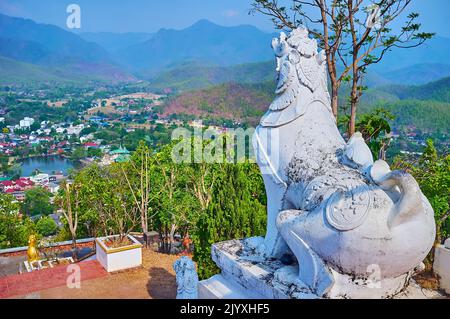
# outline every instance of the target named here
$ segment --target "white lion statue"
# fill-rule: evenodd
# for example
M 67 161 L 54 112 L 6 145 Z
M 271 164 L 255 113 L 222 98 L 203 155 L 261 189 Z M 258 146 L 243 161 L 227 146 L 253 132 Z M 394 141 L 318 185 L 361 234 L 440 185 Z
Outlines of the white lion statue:
M 257 249 L 267 256 L 278 258 L 292 252 L 298 260 L 298 281 L 320 296 L 346 295 L 350 297 L 374 296 L 374 290 L 369 291 L 371 277 L 375 272 L 382 287 L 377 291 L 378 297 L 387 297 L 398 292 L 408 281 L 415 268 L 420 264 L 432 247 L 435 237 L 435 222 L 432 208 L 412 176 L 404 171 L 391 171 L 385 161 L 374 162 L 370 151 L 361 135 L 357 133 L 346 143 L 339 132 L 331 108 L 330 97 L 328 93 L 325 55 L 323 51 L 318 54 L 316 40 L 309 38 L 307 29 L 299 28 L 291 32 L 289 36 L 283 33 L 271 43 L 277 58 L 278 82 L 275 99 L 257 127 L 253 140 L 256 157 L 263 175 L 267 196 L 268 225 L 264 243 Z M 343 281 L 351 281 L 353 285 L 343 285 Z

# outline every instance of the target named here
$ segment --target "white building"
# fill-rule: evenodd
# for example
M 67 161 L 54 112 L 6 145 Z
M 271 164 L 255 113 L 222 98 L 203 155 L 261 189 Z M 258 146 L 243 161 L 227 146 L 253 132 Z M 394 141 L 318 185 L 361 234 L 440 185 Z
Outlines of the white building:
M 80 142 L 83 143 L 91 140 L 95 137 L 94 136 L 91 132 L 90 134 L 85 135 L 81 137 L 80 138 Z
M 59 191 L 60 187 L 58 184 L 54 183 L 49 183 L 48 187 L 50 192 L 53 194 L 55 194 Z
M 48 186 L 49 184 L 49 174 L 41 173 L 30 177 L 31 181 L 32 181 L 36 184 L 40 185 L 41 186 Z
M 68 135 L 75 135 L 79 136 L 79 135 L 84 128 L 84 124 L 80 124 L 76 126 L 70 126 L 70 127 L 66 129 Z
M 21 129 L 28 128 L 30 128 L 31 125 L 34 124 L 35 120 L 33 118 L 25 117 L 24 119 L 20 120 L 19 125 Z

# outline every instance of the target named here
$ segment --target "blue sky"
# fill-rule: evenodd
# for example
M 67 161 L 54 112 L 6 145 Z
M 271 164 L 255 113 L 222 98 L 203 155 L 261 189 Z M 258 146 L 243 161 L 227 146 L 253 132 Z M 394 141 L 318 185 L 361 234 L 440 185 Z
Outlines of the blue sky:
M 81 6 L 82 27 L 80 31 L 89 32 L 109 31 L 114 32 L 154 32 L 161 28 L 169 28 L 180 29 L 188 26 L 201 19 L 205 18 L 218 24 L 229 26 L 243 24 L 250 24 L 267 31 L 273 31 L 272 24 L 268 17 L 259 15 L 253 16 L 248 14 L 252 0 L 101 0 L 0 0 L 0 12 L 9 15 L 29 18 L 42 23 L 54 24 L 64 28 L 67 16 L 66 7 L 73 2 Z M 450 37 L 450 29 L 447 25 L 450 21 L 450 0 L 414 0 L 410 10 L 420 12 L 424 31 L 436 32 L 441 36 Z

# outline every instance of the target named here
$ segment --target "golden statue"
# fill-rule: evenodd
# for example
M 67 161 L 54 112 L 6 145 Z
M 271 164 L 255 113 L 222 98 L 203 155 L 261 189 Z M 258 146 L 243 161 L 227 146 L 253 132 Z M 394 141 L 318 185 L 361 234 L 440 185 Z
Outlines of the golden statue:
M 39 253 L 36 247 L 36 237 L 35 235 L 31 235 L 30 234 L 28 243 L 29 245 L 27 252 L 28 262 L 30 263 L 39 260 Z

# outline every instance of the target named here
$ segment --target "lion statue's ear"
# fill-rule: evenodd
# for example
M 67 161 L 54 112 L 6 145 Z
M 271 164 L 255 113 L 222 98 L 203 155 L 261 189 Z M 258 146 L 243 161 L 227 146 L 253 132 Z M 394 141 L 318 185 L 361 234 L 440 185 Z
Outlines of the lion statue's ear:
M 300 53 L 297 51 L 294 50 L 290 52 L 288 57 L 289 61 L 293 64 L 296 64 L 300 62 Z

